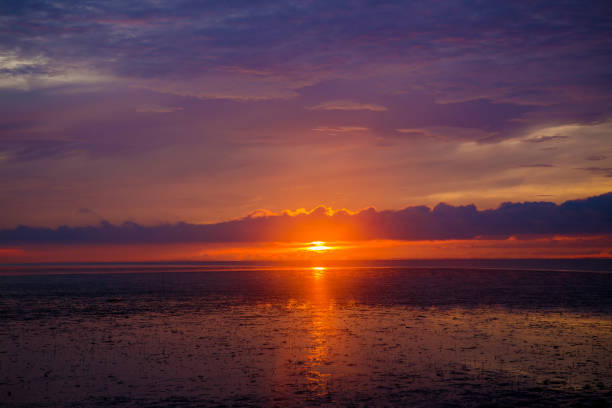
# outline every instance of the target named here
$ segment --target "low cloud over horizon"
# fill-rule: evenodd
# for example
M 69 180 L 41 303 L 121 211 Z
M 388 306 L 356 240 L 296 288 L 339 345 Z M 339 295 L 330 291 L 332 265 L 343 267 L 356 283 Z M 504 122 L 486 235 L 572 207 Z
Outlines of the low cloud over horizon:
M 507 238 L 513 236 L 546 235 L 612 235 L 612 191 L 605 194 L 559 204 L 544 202 L 503 203 L 497 209 L 479 210 L 473 205 L 455 206 L 441 203 L 432 208 L 424 206 L 407 207 L 400 210 L 378 210 L 370 208 L 355 212 L 344 210 L 333 211 L 329 208 L 321 206 L 310 211 L 274 213 L 268 212 L 257 212 L 245 217 L 224 222 L 205 224 L 178 223 L 146 226 L 131 222 L 115 225 L 103 220 L 99 225 L 76 227 L 63 226 L 55 228 L 20 226 L 16 228 L 0 230 L 0 244 L 128 244 L 201 242 L 206 243 L 257 242 L 285 242 L 391 240 L 456 240 L 480 238 Z

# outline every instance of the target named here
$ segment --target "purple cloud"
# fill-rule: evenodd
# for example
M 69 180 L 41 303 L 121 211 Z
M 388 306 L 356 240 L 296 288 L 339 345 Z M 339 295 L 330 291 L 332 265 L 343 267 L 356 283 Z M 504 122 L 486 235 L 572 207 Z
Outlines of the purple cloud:
M 593 166 L 591 167 L 586 167 L 578 168 L 579 170 L 583 170 L 594 174 L 603 176 L 608 177 L 612 177 L 612 167 L 601 167 Z
M 364 110 L 378 112 L 386 111 L 388 109 L 381 105 L 376 104 L 362 103 L 354 101 L 346 100 L 338 100 L 336 101 L 329 101 L 323 102 L 313 106 L 307 107 L 307 109 L 316 110 L 334 110 L 357 111 L 362 111 Z
M 454 206 L 441 203 L 431 209 L 425 206 L 409 207 L 399 210 L 378 211 L 372 208 L 355 213 L 340 211 L 331 214 L 326 208 L 320 207 L 309 213 L 281 214 L 259 213 L 235 220 L 213 224 L 191 224 L 185 223 L 145 226 L 131 222 L 115 225 L 105 222 L 97 226 L 77 227 L 62 226 L 56 229 L 20 226 L 14 229 L 0 230 L 0 242 L 7 244 L 25 244 L 48 243 L 64 244 L 87 243 L 167 243 L 190 242 L 268 242 L 324 240 L 367 240 L 380 239 L 403 240 L 427 240 L 470 239 L 480 237 L 506 237 L 514 235 L 553 234 L 581 235 L 590 234 L 612 234 L 612 192 L 582 200 L 568 201 L 560 205 L 548 202 L 505 203 L 496 209 L 479 211 L 474 205 Z

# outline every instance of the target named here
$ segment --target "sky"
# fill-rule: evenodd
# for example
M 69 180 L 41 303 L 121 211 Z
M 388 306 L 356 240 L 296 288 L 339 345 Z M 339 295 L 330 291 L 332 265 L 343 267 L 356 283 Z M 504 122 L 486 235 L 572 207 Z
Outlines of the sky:
M 4 0 L 0 8 L 0 260 L 92 257 L 98 247 L 101 260 L 125 246 L 154 245 L 164 257 L 238 258 L 268 256 L 263 243 L 274 243 L 276 253 L 297 255 L 286 243 L 315 241 L 364 242 L 388 252 L 360 252 L 374 257 L 433 256 L 612 256 L 611 241 L 612 136 L 612 4 L 607 1 L 222 1 Z M 174 237 L 152 239 L 149 234 Z M 137 258 L 151 250 L 135 251 Z M 518 207 L 519 216 L 507 214 Z

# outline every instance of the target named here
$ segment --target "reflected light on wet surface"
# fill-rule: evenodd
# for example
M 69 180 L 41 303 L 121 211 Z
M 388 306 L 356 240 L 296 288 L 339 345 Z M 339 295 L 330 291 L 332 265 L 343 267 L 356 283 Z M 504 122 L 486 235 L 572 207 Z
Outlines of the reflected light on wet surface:
M 78 277 L 40 276 L 36 280 L 8 276 L 0 284 L 5 300 L 0 318 L 3 356 L 0 393 L 9 406 L 107 406 L 126 401 L 125 406 L 170 406 L 169 394 L 184 406 L 415 406 L 536 406 L 525 401 L 547 401 L 543 406 L 564 406 L 576 401 L 583 406 L 609 406 L 612 329 L 609 275 L 558 272 L 342 268 L 320 261 L 309 267 L 167 274 L 91 275 Z M 571 293 L 579 306 L 567 304 Z
M 331 376 L 331 372 L 326 372 L 325 368 L 329 363 L 329 339 L 336 328 L 334 324 L 334 301 L 328 290 L 328 283 L 326 277 L 327 268 L 319 266 L 313 268 L 313 279 L 311 282 L 311 296 L 308 306 L 311 317 L 310 326 L 308 330 L 310 337 L 310 342 L 307 359 L 308 371 L 306 375 L 310 388 L 314 395 L 320 398 L 326 396 L 328 392 L 328 383 Z
M 312 274 L 313 278 L 318 279 L 320 279 L 324 277 L 325 273 L 327 270 L 327 268 L 323 267 L 312 267 L 313 274 L 312 272 Z
M 301 283 L 305 296 L 302 300 L 290 299 L 286 306 L 286 310 L 290 310 L 300 317 L 295 319 L 297 324 L 293 328 L 293 333 L 304 333 L 297 336 L 291 346 L 290 353 L 280 360 L 290 362 L 290 374 L 278 366 L 278 375 L 275 381 L 278 387 L 286 392 L 291 392 L 285 386 L 292 378 L 302 384 L 303 390 L 313 402 L 331 402 L 333 393 L 330 386 L 333 375 L 333 358 L 330 347 L 338 330 L 336 311 L 336 304 L 333 293 L 329 286 L 328 267 L 316 266 L 310 268 L 311 273 L 303 276 Z M 343 348 L 341 344 L 335 343 L 335 352 Z

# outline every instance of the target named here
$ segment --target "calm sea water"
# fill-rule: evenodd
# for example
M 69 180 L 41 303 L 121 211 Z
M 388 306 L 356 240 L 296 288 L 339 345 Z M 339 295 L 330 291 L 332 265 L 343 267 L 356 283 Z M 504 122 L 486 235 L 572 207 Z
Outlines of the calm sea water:
M 6 265 L 0 267 L 0 406 L 149 406 L 153 407 L 246 406 L 608 406 L 612 398 L 612 262 L 604 260 L 485 260 L 477 261 L 433 261 L 303 264 L 238 263 Z

